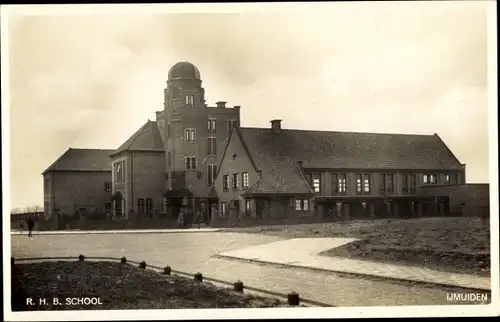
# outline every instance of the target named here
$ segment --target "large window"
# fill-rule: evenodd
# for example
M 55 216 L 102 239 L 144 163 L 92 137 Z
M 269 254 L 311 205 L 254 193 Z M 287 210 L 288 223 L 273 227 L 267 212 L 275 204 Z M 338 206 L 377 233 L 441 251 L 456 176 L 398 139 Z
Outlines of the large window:
M 228 134 L 230 134 L 232 132 L 233 128 L 237 127 L 236 126 L 236 120 L 232 119 L 228 120 L 227 119 L 227 124 Z
M 309 211 L 309 200 L 306 198 L 297 198 L 295 201 L 295 210 L 300 211 Z
M 393 194 L 394 192 L 394 174 L 381 174 L 381 183 L 380 194 Z
M 226 174 L 224 175 L 223 176 L 223 191 L 225 192 L 229 191 L 229 176 L 230 175 Z
M 217 165 L 212 164 L 208 164 L 207 172 L 208 184 L 208 185 L 212 186 L 214 184 L 217 173 Z
M 227 209 L 228 203 L 226 202 L 221 202 L 221 215 L 223 216 L 227 216 Z
M 146 201 L 146 213 L 152 213 L 153 211 L 153 199 L 151 198 L 147 198 Z
M 335 195 L 341 193 L 346 193 L 347 191 L 347 178 L 346 174 L 342 173 L 332 173 L 330 174 L 331 178 L 331 191 L 332 195 Z
M 423 183 L 426 184 L 437 184 L 437 175 L 435 174 L 424 174 L 423 177 Z
M 321 174 L 319 173 L 313 173 L 308 175 L 310 183 L 314 192 L 316 193 L 320 193 L 321 191 Z
M 196 133 L 195 129 L 190 128 L 186 128 L 188 129 L 185 129 L 185 141 L 188 142 L 195 142 L 196 138 Z
M 211 156 L 216 156 L 216 137 L 208 137 L 208 155 Z
M 115 183 L 122 183 L 125 181 L 125 177 L 124 166 L 125 162 L 123 161 L 122 161 L 114 164 L 115 179 Z
M 111 182 L 105 182 L 104 187 L 104 191 L 109 192 L 111 191 Z
M 196 161 L 196 157 L 186 157 L 185 160 L 185 164 L 186 170 L 195 170 L 197 167 Z
M 239 186 L 239 177 L 238 173 L 234 173 L 232 176 L 232 189 L 234 190 L 238 190 Z
M 251 214 L 252 208 L 251 206 L 252 202 L 251 200 L 245 200 L 245 213 L 248 217 Z
M 247 189 L 249 186 L 249 173 L 247 172 L 243 172 L 242 175 L 242 187 L 243 189 Z
M 209 118 L 208 121 L 208 132 L 211 133 L 215 133 L 216 131 L 216 119 L 214 118 Z
M 140 214 L 144 214 L 146 212 L 145 203 L 145 199 L 141 198 L 139 198 L 138 201 L 137 207 L 139 215 Z
M 185 105 L 190 107 L 194 107 L 195 103 L 195 99 L 194 94 L 185 94 Z
M 370 194 L 371 192 L 371 179 L 370 174 L 356 174 L 356 194 Z
M 401 175 L 402 179 L 401 182 L 402 186 L 402 190 L 401 188 L 403 194 L 415 194 L 416 192 L 416 175 L 414 174 L 403 174 Z

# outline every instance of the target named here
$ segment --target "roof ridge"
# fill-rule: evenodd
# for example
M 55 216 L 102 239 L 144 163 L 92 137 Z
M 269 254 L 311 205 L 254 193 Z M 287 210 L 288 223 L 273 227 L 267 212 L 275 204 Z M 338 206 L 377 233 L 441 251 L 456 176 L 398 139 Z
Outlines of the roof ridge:
M 281 131 L 285 131 L 306 132 L 329 133 L 355 134 L 382 135 L 393 135 L 416 136 L 422 136 L 431 137 L 436 133 L 430 134 L 405 133 L 385 132 L 368 132 L 346 131 L 339 131 L 321 130 L 299 129 L 288 129 L 282 128 Z M 245 130 L 264 130 L 271 131 L 272 129 L 271 128 L 251 127 L 240 127 L 240 129 Z
M 148 119 L 146 123 L 142 126 L 141 127 L 136 133 L 138 133 L 138 135 L 134 138 L 133 139 L 126 148 L 125 150 L 130 148 L 132 146 L 142 133 L 144 129 L 151 121 Z

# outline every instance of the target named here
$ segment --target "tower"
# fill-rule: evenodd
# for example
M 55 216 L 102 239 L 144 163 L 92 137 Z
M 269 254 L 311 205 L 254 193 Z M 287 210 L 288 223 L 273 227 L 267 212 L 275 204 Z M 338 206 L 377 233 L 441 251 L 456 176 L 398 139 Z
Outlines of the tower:
M 226 108 L 226 102 L 217 102 L 215 107 L 208 106 L 205 102 L 205 93 L 198 68 L 189 62 L 177 62 L 170 70 L 168 74 L 167 87 L 164 91 L 164 112 L 165 122 L 164 131 L 166 191 L 164 200 L 172 207 L 180 207 L 179 200 L 187 202 L 187 206 L 197 209 L 202 208 L 208 209 L 209 197 L 212 190 L 220 161 L 232 129 L 240 125 L 240 107 Z

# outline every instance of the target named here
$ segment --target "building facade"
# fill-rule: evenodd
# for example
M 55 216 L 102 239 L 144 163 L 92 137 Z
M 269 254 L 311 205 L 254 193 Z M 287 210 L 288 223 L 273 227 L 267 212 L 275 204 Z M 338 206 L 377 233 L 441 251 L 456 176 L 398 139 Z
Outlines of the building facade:
M 437 134 L 431 135 L 388 134 L 312 131 L 281 129 L 281 120 L 272 120 L 270 128 L 238 128 L 233 131 L 221 164 L 215 187 L 219 200 L 220 217 L 236 217 L 249 216 L 255 218 L 302 216 L 318 215 L 324 219 L 338 220 L 385 216 L 392 217 L 421 215 L 435 209 L 439 212 L 437 200 L 422 193 L 423 187 L 438 185 L 456 186 L 465 183 L 465 164 L 461 164 Z
M 281 128 L 281 120 L 272 120 L 270 128 L 246 128 L 240 126 L 240 106 L 227 107 L 224 101 L 217 102 L 215 106 L 207 106 L 199 70 L 191 63 L 179 62 L 170 69 L 164 95 L 164 110 L 156 112 L 156 120 L 149 120 L 116 150 L 70 149 L 44 172 L 45 217 L 49 219 L 54 211 L 73 213 L 80 209 L 95 209 L 111 213 L 113 217 L 126 219 L 133 215 L 167 214 L 176 217 L 182 207 L 196 211 L 201 211 L 206 222 L 215 217 L 236 218 L 277 219 L 287 217 L 307 218 L 318 217 L 327 220 L 333 220 L 388 216 L 418 216 L 425 212 L 448 210 L 450 206 L 442 189 L 425 189 L 439 186 L 457 187 L 466 183 L 465 166 L 452 153 L 438 135 L 383 134 L 294 130 Z

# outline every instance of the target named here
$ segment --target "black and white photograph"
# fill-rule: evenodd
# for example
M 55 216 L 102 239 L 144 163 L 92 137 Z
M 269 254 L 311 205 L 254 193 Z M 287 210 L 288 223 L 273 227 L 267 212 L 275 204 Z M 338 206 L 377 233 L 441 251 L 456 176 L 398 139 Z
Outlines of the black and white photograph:
M 7 321 L 311 318 L 496 316 L 500 314 L 499 261 L 497 42 L 496 1 L 361 1 L 293 3 L 234 3 L 1 5 L 2 171 L 4 314 Z

